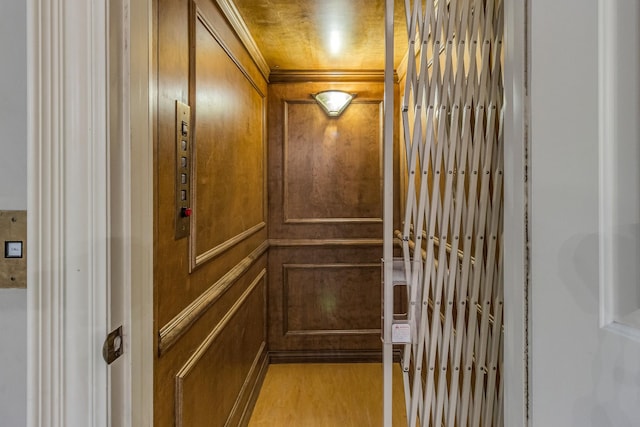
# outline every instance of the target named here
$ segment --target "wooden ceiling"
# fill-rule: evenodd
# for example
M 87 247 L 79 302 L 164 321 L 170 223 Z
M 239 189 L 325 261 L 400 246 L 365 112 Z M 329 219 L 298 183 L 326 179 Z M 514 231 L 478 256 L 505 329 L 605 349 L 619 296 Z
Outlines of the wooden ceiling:
M 383 70 L 385 54 L 384 31 L 385 0 L 232 0 L 243 19 L 271 71 L 303 70 L 320 71 L 362 71 Z M 396 30 L 394 62 L 397 68 L 406 51 L 406 26 L 404 18 L 404 1 L 395 0 L 395 26 Z

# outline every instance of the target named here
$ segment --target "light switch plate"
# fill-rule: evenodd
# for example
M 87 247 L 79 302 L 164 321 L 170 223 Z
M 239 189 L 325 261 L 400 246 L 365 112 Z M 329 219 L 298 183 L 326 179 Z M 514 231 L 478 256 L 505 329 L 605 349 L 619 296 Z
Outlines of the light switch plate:
M 22 258 L 23 254 L 23 241 L 5 241 L 5 255 L 4 253 L 5 258 Z
M 27 259 L 26 255 L 27 243 L 27 211 L 0 211 L 0 241 L 4 250 L 0 257 L 0 288 L 26 288 L 27 266 Z

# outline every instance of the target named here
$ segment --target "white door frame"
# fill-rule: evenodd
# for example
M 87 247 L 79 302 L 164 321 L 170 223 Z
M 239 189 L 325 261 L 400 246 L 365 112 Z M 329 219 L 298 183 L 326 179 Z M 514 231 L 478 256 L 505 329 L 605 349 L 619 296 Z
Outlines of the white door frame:
M 107 327 L 108 254 L 107 121 L 105 98 L 106 47 L 105 1 L 30 0 L 27 7 L 28 61 L 28 255 L 28 383 L 27 422 L 29 426 L 107 426 L 107 369 L 100 352 Z
M 131 333 L 129 342 L 131 374 L 131 427 L 153 427 L 153 364 L 154 356 L 153 323 L 153 228 L 154 221 L 153 208 L 153 119 L 155 75 L 153 71 L 152 37 L 153 27 L 153 0 L 125 0 L 130 12 L 130 19 L 127 25 L 129 32 L 130 58 L 129 95 L 131 182 L 130 200 L 131 270 L 130 315 Z
M 107 0 L 28 0 L 27 10 L 28 110 L 28 327 L 27 426 L 84 427 L 108 426 L 110 415 L 108 393 L 109 371 L 102 357 L 102 344 L 108 331 L 109 309 L 109 251 L 110 247 L 108 111 L 107 107 L 108 27 Z M 129 103 L 131 122 L 131 151 L 123 154 L 131 165 L 130 199 L 123 209 L 131 228 L 131 271 L 130 304 L 125 309 L 130 320 L 129 339 L 125 327 L 125 352 L 131 391 L 124 425 L 152 426 L 153 365 L 152 310 L 152 181 L 151 104 L 151 0 L 131 2 L 129 9 L 133 27 L 126 21 L 123 28 L 131 28 L 130 97 L 122 102 Z
M 505 100 L 504 123 L 504 226 L 503 230 L 504 278 L 504 356 L 503 369 L 505 374 L 504 383 L 504 426 L 530 426 L 528 380 L 529 376 L 528 351 L 529 340 L 528 315 L 529 258 L 528 245 L 529 180 L 527 178 L 527 169 L 530 138 L 528 123 L 529 111 L 528 76 L 528 48 L 527 41 L 529 0 L 504 0 L 504 20 L 505 24 L 504 45 L 505 64 L 504 68 Z
M 28 240 L 28 425 L 64 427 L 83 426 L 106 426 L 109 412 L 107 394 L 108 372 L 101 355 L 102 342 L 107 331 L 108 263 L 109 239 L 107 137 L 106 87 L 107 51 L 106 0 L 28 0 L 27 19 L 28 30 Z M 131 142 L 129 156 L 131 171 L 130 221 L 131 241 L 130 338 L 127 342 L 131 380 L 130 419 L 133 426 L 152 426 L 153 402 L 152 276 L 153 175 L 152 128 L 153 121 L 152 14 L 152 0 L 129 2 L 130 30 L 130 92 Z M 526 214 L 528 209 L 526 172 L 528 137 L 528 100 L 526 75 L 527 39 L 525 35 L 528 1 L 505 1 L 505 94 L 508 101 L 505 116 L 505 315 L 505 425 L 514 426 L 528 424 L 527 301 L 528 266 Z
M 153 423 L 153 205 L 152 103 L 150 98 L 152 81 L 151 34 L 152 24 L 151 1 L 109 0 L 113 8 L 109 25 L 111 48 L 110 80 L 111 110 L 111 197 L 111 264 L 112 280 L 110 329 L 123 325 L 125 352 L 110 368 L 110 404 L 109 413 L 110 425 L 151 427 Z

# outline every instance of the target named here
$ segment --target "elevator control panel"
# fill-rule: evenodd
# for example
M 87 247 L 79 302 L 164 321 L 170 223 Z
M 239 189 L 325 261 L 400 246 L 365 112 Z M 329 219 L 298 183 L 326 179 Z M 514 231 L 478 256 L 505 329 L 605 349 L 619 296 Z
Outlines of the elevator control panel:
M 181 239 L 189 236 L 192 211 L 191 204 L 191 182 L 192 160 L 191 135 L 192 131 L 190 107 L 183 103 L 176 101 L 176 159 L 175 202 L 176 206 L 175 213 L 175 239 Z

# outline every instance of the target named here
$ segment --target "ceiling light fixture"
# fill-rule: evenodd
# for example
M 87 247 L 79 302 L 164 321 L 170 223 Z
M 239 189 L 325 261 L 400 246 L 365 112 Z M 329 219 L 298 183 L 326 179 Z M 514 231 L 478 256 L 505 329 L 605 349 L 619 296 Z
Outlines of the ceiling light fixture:
M 338 30 L 334 30 L 330 32 L 329 42 L 329 46 L 330 52 L 334 55 L 336 55 L 340 53 L 342 49 L 342 39 L 341 34 Z
M 334 90 L 328 90 L 311 95 L 326 113 L 329 117 L 337 117 L 345 110 L 351 101 L 356 95 L 342 91 Z

